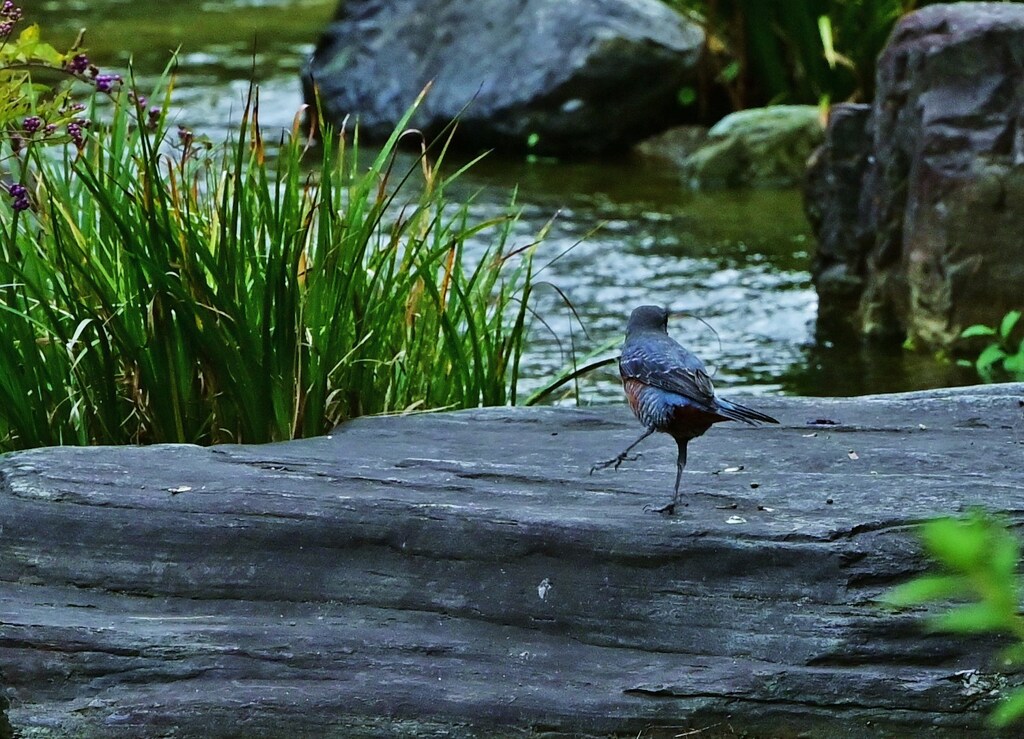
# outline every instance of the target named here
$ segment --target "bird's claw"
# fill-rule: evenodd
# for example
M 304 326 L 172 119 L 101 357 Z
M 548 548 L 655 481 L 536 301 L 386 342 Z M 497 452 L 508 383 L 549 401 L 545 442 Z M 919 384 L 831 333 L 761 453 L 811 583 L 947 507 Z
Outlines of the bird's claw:
M 605 469 L 611 466 L 613 469 L 617 470 L 622 463 L 626 461 L 635 461 L 639 459 L 641 455 L 640 453 L 631 456 L 624 453 L 612 459 L 595 463 L 590 470 L 591 476 L 595 471 Z
M 652 507 L 649 505 L 644 506 L 644 511 L 658 513 L 668 516 L 674 515 L 676 506 L 675 501 L 657 508 Z

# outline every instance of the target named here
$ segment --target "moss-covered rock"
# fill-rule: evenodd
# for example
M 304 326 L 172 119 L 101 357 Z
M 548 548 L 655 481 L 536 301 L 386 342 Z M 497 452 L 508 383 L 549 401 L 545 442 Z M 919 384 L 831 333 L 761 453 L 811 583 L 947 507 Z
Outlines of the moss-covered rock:
M 816 106 L 781 105 L 740 111 L 726 116 L 709 131 L 705 143 L 684 161 L 684 174 L 691 186 L 700 188 L 745 186 L 760 187 L 793 187 L 803 181 L 809 156 L 823 140 L 823 127 L 819 110 Z

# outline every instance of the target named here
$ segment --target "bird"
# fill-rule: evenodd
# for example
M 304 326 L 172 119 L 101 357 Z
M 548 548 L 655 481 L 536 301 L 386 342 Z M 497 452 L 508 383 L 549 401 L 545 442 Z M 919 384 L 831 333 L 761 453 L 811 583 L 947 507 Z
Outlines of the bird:
M 673 498 L 667 505 L 651 510 L 672 516 L 680 500 L 680 482 L 687 459 L 688 442 L 702 435 L 715 423 L 733 420 L 753 425 L 779 423 L 775 418 L 750 408 L 717 396 L 710 376 L 701 360 L 669 336 L 667 328 L 670 311 L 660 306 L 644 305 L 633 310 L 629 319 L 619 361 L 619 369 L 626 397 L 634 414 L 645 428 L 644 433 L 615 458 L 592 465 L 591 472 L 611 466 L 617 469 L 639 443 L 656 432 L 667 433 L 675 439 L 678 448 L 677 467 Z

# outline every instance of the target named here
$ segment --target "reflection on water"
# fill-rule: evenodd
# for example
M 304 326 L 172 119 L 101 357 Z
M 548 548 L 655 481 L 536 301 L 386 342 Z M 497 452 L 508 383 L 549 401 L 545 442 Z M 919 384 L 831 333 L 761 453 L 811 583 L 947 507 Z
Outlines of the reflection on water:
M 449 194 L 474 200 L 474 211 L 483 217 L 502 207 L 517 184 L 523 215 L 516 236 L 523 245 L 557 212 L 554 225 L 536 260 L 539 267 L 565 253 L 539 275 L 570 298 L 588 331 L 584 335 L 554 288 L 539 285 L 535 307 L 547 326 L 536 320 L 523 372 L 527 393 L 564 367 L 572 345 L 580 356 L 621 334 L 630 309 L 642 303 L 657 303 L 701 317 L 715 329 L 683 316 L 672 320 L 670 331 L 714 368 L 718 385 L 731 391 L 842 395 L 906 390 L 972 382 L 973 374 L 895 349 L 862 346 L 851 334 L 815 335 L 816 298 L 808 273 L 812 245 L 797 192 L 690 193 L 682 188 L 674 172 L 662 165 L 630 158 L 579 163 L 507 161 L 491 156 L 476 166 Z M 175 120 L 218 139 L 231 127 L 253 76 L 259 82 L 261 119 L 267 127 L 289 128 L 302 101 L 297 72 L 336 6 L 336 0 L 216 0 L 169 2 L 149 0 L 48 0 L 26 8 L 32 21 L 40 22 L 47 37 L 67 46 L 83 26 L 90 55 L 104 68 L 125 68 L 131 59 L 144 88 L 159 76 L 174 49 L 179 47 Z M 584 402 L 619 401 L 621 392 L 613 369 L 587 377 L 579 388 Z

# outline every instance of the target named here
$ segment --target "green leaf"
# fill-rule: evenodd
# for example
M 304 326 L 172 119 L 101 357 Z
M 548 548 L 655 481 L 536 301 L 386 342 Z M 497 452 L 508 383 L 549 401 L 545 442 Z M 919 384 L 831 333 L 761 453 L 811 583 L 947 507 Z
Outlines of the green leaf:
M 1011 310 L 1002 319 L 999 330 L 1000 336 L 1007 340 L 1022 315 L 1021 311 L 1017 310 Z
M 960 333 L 960 338 L 970 338 L 980 336 L 996 336 L 997 332 L 994 328 L 979 324 L 978 324 L 967 327 Z
M 982 633 L 992 631 L 1010 631 L 1013 626 L 1012 614 L 985 602 L 962 606 L 955 608 L 946 613 L 937 615 L 929 619 L 929 625 L 933 630 L 957 633 Z
M 992 712 L 989 717 L 989 722 L 996 727 L 1004 727 L 1024 716 L 1024 689 L 1017 689 L 1006 697 Z
M 1020 351 L 1013 355 L 1008 356 L 1004 359 L 1003 364 L 1004 369 L 1009 373 L 1016 376 L 1024 376 L 1024 341 L 1022 341 L 1022 346 Z
M 1019 642 L 1006 648 L 999 653 L 998 661 L 1003 665 L 1011 667 L 1024 664 L 1024 642 Z
M 991 370 L 996 364 L 1008 356 L 1006 351 L 996 344 L 992 344 L 984 349 L 980 354 L 976 361 L 976 366 L 979 372 L 983 372 Z
M 978 519 L 960 521 L 950 518 L 941 518 L 926 523 L 922 529 L 921 537 L 931 555 L 945 565 L 958 572 L 968 573 L 976 569 L 982 561 L 985 554 L 987 542 L 987 534 L 984 524 Z
M 954 596 L 967 591 L 967 585 L 962 577 L 953 575 L 930 575 L 918 577 L 908 582 L 893 588 L 882 596 L 881 601 L 889 606 L 903 607 Z
M 40 43 L 34 47 L 34 56 L 36 60 L 57 67 L 62 67 L 66 56 L 59 52 L 51 45 L 44 43 Z
M 23 47 L 33 45 L 39 42 L 40 34 L 40 28 L 38 24 L 32 24 L 23 29 L 20 33 L 17 40 L 18 46 Z
M 1019 544 L 1015 536 L 1004 528 L 992 524 L 989 529 L 989 545 L 990 551 L 988 559 L 992 574 L 1001 582 L 1014 583 L 1015 579 L 1017 566 L 1020 559 L 1020 549 Z
M 718 79 L 723 82 L 731 82 L 739 76 L 742 68 L 739 61 L 732 61 L 723 68 L 719 74 Z
M 823 15 L 818 18 L 818 23 L 819 33 L 823 49 L 824 55 L 830 67 L 835 68 L 837 63 L 838 55 L 835 48 L 831 19 L 827 15 Z

